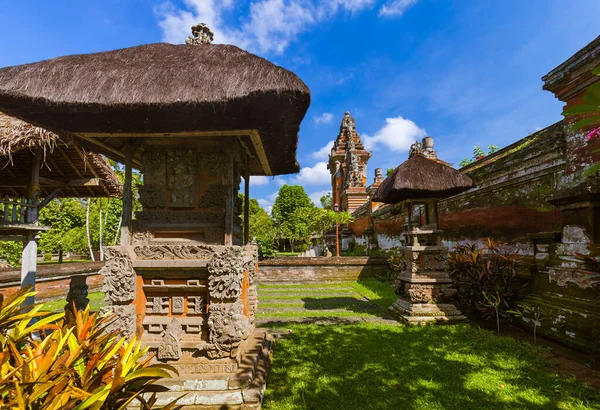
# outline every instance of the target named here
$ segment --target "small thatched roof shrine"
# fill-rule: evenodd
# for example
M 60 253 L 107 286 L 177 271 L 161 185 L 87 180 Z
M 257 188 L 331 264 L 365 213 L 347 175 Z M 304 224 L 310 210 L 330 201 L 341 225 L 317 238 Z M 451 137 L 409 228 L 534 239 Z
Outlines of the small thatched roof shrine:
M 3 111 L 32 123 L 62 133 L 68 133 L 81 145 L 123 162 L 125 146 L 129 137 L 207 137 L 238 136 L 247 140 L 245 144 L 252 153 L 249 172 L 253 175 L 272 175 L 299 172 L 299 165 L 296 160 L 299 125 L 310 104 L 309 89 L 295 74 L 268 61 L 232 45 L 196 43 L 179 45 L 158 43 L 99 53 L 65 56 L 35 63 L 0 69 L 0 106 Z M 133 165 L 140 166 L 139 152 L 134 152 Z
M 56 190 L 56 197 L 114 197 L 122 195 L 122 185 L 107 160 L 98 154 L 86 152 L 72 142 L 62 139 L 56 134 L 5 114 L 0 113 L 0 196 L 19 197 L 25 197 L 27 193 L 27 186 L 30 182 L 31 169 L 35 155 L 35 150 L 40 149 L 42 153 L 39 182 L 42 196 L 46 197 Z
M 440 199 L 460 193 L 467 190 L 473 186 L 473 181 L 467 176 L 438 159 L 433 150 L 433 143 L 431 139 L 431 149 L 424 148 L 425 142 L 413 144 L 409 159 L 396 168 L 394 172 L 383 181 L 372 198 L 374 202 L 393 204 L 407 200 L 417 200 Z

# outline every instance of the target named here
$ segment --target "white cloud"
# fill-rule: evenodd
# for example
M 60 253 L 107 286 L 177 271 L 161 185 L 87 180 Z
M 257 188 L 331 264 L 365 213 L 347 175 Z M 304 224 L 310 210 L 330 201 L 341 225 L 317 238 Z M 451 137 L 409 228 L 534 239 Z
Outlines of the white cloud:
M 320 199 L 321 197 L 331 193 L 331 191 L 329 190 L 321 190 L 309 194 L 309 197 L 315 205 L 321 207 L 321 204 Z
M 382 6 L 379 11 L 379 16 L 394 17 L 400 17 L 406 10 L 408 8 L 418 2 L 418 0 L 393 0 L 389 1 Z
M 330 154 L 334 144 L 334 141 L 330 141 L 329 143 L 317 151 L 312 153 L 311 157 L 318 160 L 327 160 Z
M 333 119 L 333 114 L 331 113 L 325 112 L 313 118 L 316 125 L 322 124 L 326 124 L 330 123 Z
M 423 138 L 427 135 L 425 130 L 419 127 L 411 120 L 399 116 L 394 118 L 386 118 L 386 124 L 371 137 L 363 134 L 363 140 L 366 148 L 376 150 L 380 144 L 395 152 L 403 151 L 407 151 L 412 143 Z
M 206 23 L 214 33 L 214 42 L 234 44 L 253 51 L 280 54 L 303 32 L 323 21 L 331 18 L 340 11 L 358 12 L 373 5 L 376 0 L 321 0 L 318 4 L 305 0 L 257 0 L 250 3 L 248 16 L 240 19 L 239 23 L 228 25 L 224 20 L 224 14 L 238 10 L 245 2 L 241 0 L 184 0 L 184 9 L 178 8 L 168 0 L 154 9 L 165 42 L 182 43 L 190 33 L 190 27 L 200 22 Z
M 286 180 L 283 177 L 277 176 L 274 179 L 276 184 L 280 187 L 286 184 Z
M 293 183 L 305 186 L 306 185 L 326 185 L 331 184 L 331 176 L 327 168 L 326 162 L 318 162 L 312 167 L 305 167 L 301 168 L 300 173 L 292 179 Z
M 271 178 L 266 176 L 251 176 L 250 179 L 250 185 L 253 186 L 259 186 L 266 185 L 270 183 Z
M 265 198 L 257 199 L 257 201 L 261 207 L 265 209 L 269 214 L 271 213 L 273 204 L 277 197 L 278 193 L 278 191 L 276 191 Z

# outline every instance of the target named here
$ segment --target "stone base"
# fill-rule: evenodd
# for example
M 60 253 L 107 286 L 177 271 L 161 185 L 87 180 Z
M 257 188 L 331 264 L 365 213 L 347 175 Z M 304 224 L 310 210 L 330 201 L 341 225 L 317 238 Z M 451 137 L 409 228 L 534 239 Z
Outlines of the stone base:
M 186 395 L 177 401 L 177 405 L 184 405 L 186 409 L 196 409 L 201 410 L 216 409 L 220 410 L 229 409 L 261 409 L 273 347 L 273 337 L 267 333 L 266 329 L 255 329 L 253 334 L 247 339 L 248 345 L 245 353 L 241 358 L 238 370 L 233 373 L 209 373 L 181 374 L 177 377 L 163 380 L 159 384 L 169 388 L 167 392 L 156 393 L 158 398 L 156 405 L 165 405 L 181 396 Z M 139 403 L 134 401 L 132 408 L 139 408 Z
M 405 299 L 399 298 L 389 309 L 393 316 L 405 323 L 411 325 L 422 325 L 453 322 L 452 323 L 463 321 L 467 319 L 453 304 L 444 304 L 428 303 L 422 304 L 412 303 Z

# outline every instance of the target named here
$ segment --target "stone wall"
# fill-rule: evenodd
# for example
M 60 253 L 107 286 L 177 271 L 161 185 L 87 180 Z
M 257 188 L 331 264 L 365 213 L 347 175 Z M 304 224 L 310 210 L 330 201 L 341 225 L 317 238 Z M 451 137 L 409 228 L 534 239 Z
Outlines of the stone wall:
M 304 283 L 311 282 L 353 281 L 366 278 L 386 277 L 389 273 L 389 267 L 385 258 L 371 257 L 351 257 L 309 258 L 283 257 L 260 262 L 257 279 L 259 283 L 294 282 Z
M 86 277 L 86 281 L 89 288 L 89 292 L 101 291 L 103 286 L 104 277 L 97 272 L 104 266 L 104 262 L 90 262 L 88 263 L 71 263 L 44 265 L 39 265 L 37 269 L 36 281 L 37 301 L 57 299 L 66 297 L 69 290 L 69 285 L 72 277 L 78 276 L 82 276 Z M 12 294 L 21 288 L 20 281 L 21 274 L 20 270 L 10 270 L 0 270 L 0 294 L 7 296 Z

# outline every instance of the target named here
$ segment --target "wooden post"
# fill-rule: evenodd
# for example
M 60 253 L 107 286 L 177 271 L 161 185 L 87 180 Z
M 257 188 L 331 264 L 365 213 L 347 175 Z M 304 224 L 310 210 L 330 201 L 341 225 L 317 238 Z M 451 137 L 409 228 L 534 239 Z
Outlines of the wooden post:
M 247 154 L 246 159 L 246 163 L 244 179 L 245 180 L 244 212 L 244 244 L 249 244 L 249 206 L 250 200 L 249 196 L 250 178 L 250 158 Z
M 126 246 L 130 244 L 131 236 L 130 228 L 131 230 L 132 210 L 133 203 L 132 196 L 132 177 L 133 155 L 131 144 L 128 140 L 125 155 L 125 180 L 123 192 L 123 204 L 121 230 L 120 246 Z
M 226 172 L 226 180 L 225 184 L 228 192 L 225 205 L 225 225 L 224 246 L 233 246 L 233 217 L 234 191 L 233 187 L 234 183 L 234 160 L 233 149 L 227 146 L 225 150 L 226 154 L 228 166 Z
M 21 287 L 31 286 L 31 290 L 35 290 L 36 274 L 37 244 L 38 231 L 29 231 L 27 237 L 22 254 L 21 277 Z M 38 221 L 38 208 L 40 192 L 39 179 L 39 175 L 42 153 L 39 147 L 35 153 L 32 163 L 30 177 L 30 182 L 27 188 L 27 198 L 33 206 L 28 208 L 26 216 L 26 221 L 20 221 L 29 224 L 37 225 Z M 32 306 L 35 302 L 35 297 L 28 297 L 22 306 Z

